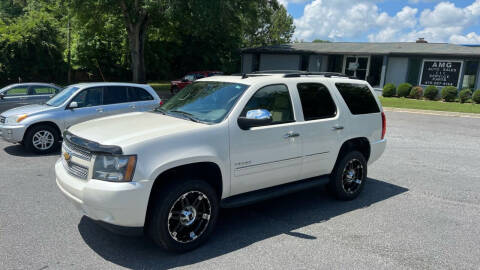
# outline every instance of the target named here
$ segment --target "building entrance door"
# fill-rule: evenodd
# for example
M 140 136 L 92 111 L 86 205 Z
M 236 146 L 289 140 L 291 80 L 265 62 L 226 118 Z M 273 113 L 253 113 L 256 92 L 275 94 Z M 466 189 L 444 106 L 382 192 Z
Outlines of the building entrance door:
M 353 76 L 357 78 L 362 80 L 366 80 L 367 76 L 369 75 L 370 57 L 368 56 L 346 56 L 344 61 L 343 72 L 349 76 Z

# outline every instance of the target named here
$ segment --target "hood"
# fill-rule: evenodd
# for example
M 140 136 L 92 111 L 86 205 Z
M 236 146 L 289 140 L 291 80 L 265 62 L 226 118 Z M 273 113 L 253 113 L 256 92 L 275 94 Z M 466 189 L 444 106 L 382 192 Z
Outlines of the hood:
M 123 146 L 150 139 L 170 135 L 176 133 L 181 133 L 201 128 L 206 126 L 206 124 L 198 123 L 153 112 L 135 112 L 133 113 L 123 114 L 102 118 L 81 123 L 71 127 L 67 130 L 75 135 L 91 141 L 97 142 L 104 145 L 112 145 Z
M 20 115 L 24 114 L 33 115 L 42 112 L 56 109 L 58 107 L 47 106 L 49 105 L 45 105 L 31 104 L 33 105 L 28 105 L 15 108 L 6 111 L 2 113 L 1 114 L 1 115 L 6 117 L 14 115 Z

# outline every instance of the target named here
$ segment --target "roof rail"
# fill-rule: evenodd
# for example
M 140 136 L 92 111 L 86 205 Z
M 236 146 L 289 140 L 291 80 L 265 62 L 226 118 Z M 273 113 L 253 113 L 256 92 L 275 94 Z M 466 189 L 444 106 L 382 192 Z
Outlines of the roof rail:
M 301 73 L 306 71 L 296 70 L 263 70 L 261 71 L 256 71 L 249 73 L 252 74 L 288 74 Z
M 347 75 L 343 73 L 329 72 L 300 72 L 296 73 L 293 73 L 285 74 L 284 77 L 287 78 L 297 77 L 309 75 L 314 75 L 328 77 L 343 77 L 347 78 L 356 79 L 356 77 Z

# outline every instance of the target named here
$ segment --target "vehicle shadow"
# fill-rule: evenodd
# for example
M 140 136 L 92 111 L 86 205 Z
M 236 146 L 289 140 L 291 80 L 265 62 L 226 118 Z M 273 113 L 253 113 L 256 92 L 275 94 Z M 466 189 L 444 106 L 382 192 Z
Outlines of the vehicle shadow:
M 19 144 L 14 144 L 16 145 L 11 145 L 4 148 L 4 151 L 8 154 L 13 156 L 24 157 L 34 157 L 53 156 L 57 156 L 61 154 L 60 149 L 57 150 L 51 153 L 43 155 L 36 154 L 28 151 L 24 146 Z
M 234 209 L 222 209 L 216 229 L 205 245 L 193 251 L 183 254 L 176 254 L 165 252 L 146 237 L 127 237 L 114 234 L 102 228 L 88 218 L 83 217 L 78 226 L 79 231 L 85 242 L 98 254 L 106 260 L 124 267 L 134 269 L 165 269 L 193 264 L 232 252 L 268 238 L 284 234 L 312 241 L 318 240 L 316 237 L 292 231 L 313 224 L 327 221 L 330 219 L 348 212 L 363 208 L 390 198 L 408 191 L 408 189 L 374 179 L 369 179 L 362 194 L 355 200 L 346 202 L 338 201 L 329 196 L 324 188 L 317 188 L 285 196 L 253 205 Z

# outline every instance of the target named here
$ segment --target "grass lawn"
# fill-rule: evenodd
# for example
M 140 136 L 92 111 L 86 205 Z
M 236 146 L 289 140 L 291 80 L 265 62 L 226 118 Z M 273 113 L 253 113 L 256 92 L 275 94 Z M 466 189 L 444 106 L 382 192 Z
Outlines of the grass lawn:
M 161 81 L 159 82 L 150 82 L 148 83 L 156 92 L 160 94 L 161 93 L 170 92 L 170 82 L 168 81 Z
M 384 107 L 393 107 L 398 108 L 417 109 L 429 110 L 442 111 L 454 112 L 473 113 L 480 113 L 480 104 L 465 103 L 463 104 L 455 102 L 430 101 L 426 100 L 417 100 L 405 98 L 392 98 L 380 97 L 380 101 Z

